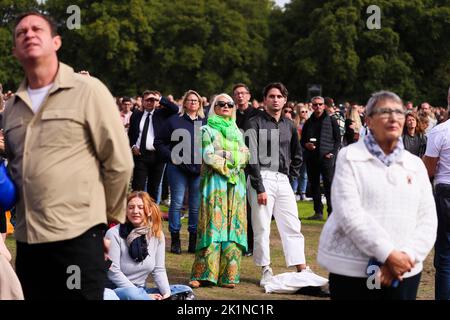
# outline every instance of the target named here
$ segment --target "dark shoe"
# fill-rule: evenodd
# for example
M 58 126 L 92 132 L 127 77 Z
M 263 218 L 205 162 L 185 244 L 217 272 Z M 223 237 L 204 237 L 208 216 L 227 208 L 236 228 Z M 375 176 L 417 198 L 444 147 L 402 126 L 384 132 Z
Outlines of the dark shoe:
M 330 293 L 328 288 L 324 287 L 319 287 L 307 286 L 309 287 L 304 287 L 300 289 L 295 293 L 300 294 L 301 294 L 309 296 L 324 298 L 330 297 Z
M 248 257 L 253 256 L 253 250 L 249 250 L 245 252 L 244 255 L 244 256 Z
M 188 252 L 191 253 L 195 253 L 196 245 L 197 233 L 193 233 L 193 232 L 189 234 L 189 241 Z
M 177 254 L 181 254 L 180 236 L 179 232 L 172 232 L 171 235 L 171 252 Z
M 316 213 L 312 216 L 305 219 L 309 220 L 323 220 L 323 214 L 317 213 Z

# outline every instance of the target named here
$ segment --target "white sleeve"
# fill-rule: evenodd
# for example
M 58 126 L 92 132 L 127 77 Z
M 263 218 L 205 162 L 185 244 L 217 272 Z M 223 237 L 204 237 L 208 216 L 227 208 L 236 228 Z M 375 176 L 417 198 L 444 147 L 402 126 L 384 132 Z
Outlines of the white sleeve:
M 429 133 L 427 140 L 427 143 L 425 155 L 429 157 L 436 158 L 440 156 L 440 153 L 442 146 L 445 142 L 446 138 L 444 134 L 439 134 L 439 131 L 433 130 Z

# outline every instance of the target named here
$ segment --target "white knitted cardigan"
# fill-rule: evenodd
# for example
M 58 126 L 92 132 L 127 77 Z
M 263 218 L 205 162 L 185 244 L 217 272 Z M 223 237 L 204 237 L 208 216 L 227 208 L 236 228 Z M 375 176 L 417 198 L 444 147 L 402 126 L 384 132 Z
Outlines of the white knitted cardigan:
M 318 263 L 330 272 L 341 275 L 355 277 L 366 277 L 368 261 L 372 257 L 381 262 L 385 261 L 392 250 L 397 249 L 405 252 L 416 261 L 415 267 L 403 277 L 410 277 L 419 273 L 423 267 L 422 263 L 432 248 L 436 239 L 437 221 L 435 204 L 426 169 L 421 159 L 404 150 L 401 155 L 389 168 L 370 153 L 362 140 L 342 149 L 338 154 L 331 192 L 333 211 L 331 216 L 325 224 L 320 237 L 318 256 Z

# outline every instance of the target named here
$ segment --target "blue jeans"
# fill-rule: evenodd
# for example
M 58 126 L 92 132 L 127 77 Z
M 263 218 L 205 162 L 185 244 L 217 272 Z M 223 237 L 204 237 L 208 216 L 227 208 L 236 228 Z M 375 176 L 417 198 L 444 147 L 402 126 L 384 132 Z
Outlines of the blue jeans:
M 291 185 L 293 190 L 295 194 L 298 194 L 298 191 L 300 191 L 300 195 L 306 193 L 307 184 L 308 180 L 306 168 L 306 164 L 304 163 L 303 163 L 300 168 L 300 173 L 299 177 L 296 177 L 292 179 Z
M 118 288 L 114 289 L 114 292 L 120 300 L 154 300 L 148 294 L 160 294 L 160 291 L 156 288 L 134 287 L 127 287 L 125 288 Z M 171 292 L 171 296 L 183 292 L 192 292 L 192 290 L 189 286 L 183 285 L 171 285 L 170 288 Z
M 114 290 L 107 288 L 105 288 L 104 293 L 104 299 L 102 300 L 120 300 L 120 299 L 117 295 Z
M 435 188 L 435 199 L 438 218 L 438 224 L 437 237 L 435 245 L 435 250 L 434 265 L 436 270 L 435 277 L 435 300 L 450 300 L 450 185 L 444 184 L 438 184 Z
M 308 179 L 306 166 L 306 162 L 303 162 L 300 168 L 300 177 L 299 175 L 298 180 L 300 191 L 301 195 L 302 194 L 306 193 Z
M 169 232 L 179 232 L 181 228 L 181 220 L 180 222 L 181 211 L 183 204 L 184 196 L 187 189 L 189 193 L 189 207 L 188 230 L 191 233 L 197 233 L 197 228 L 198 216 L 200 204 L 200 175 L 196 176 L 193 176 L 186 173 L 173 164 L 169 163 L 167 166 L 167 170 L 169 184 L 171 195 L 171 200 L 169 210 Z

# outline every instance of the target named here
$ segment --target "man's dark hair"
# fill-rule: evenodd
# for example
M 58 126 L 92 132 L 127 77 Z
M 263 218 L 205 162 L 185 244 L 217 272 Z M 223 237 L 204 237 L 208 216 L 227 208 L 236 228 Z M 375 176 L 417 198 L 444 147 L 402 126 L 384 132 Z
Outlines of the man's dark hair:
M 271 83 L 266 86 L 263 90 L 263 96 L 265 99 L 267 95 L 270 90 L 274 88 L 279 89 L 283 97 L 287 98 L 288 96 L 288 92 L 287 88 L 283 84 L 279 82 L 274 82 L 276 83 Z
M 249 92 L 250 94 L 250 91 L 247 85 L 243 83 L 238 83 L 234 85 L 232 89 L 232 93 L 234 94 L 234 92 L 237 88 L 241 88 L 242 87 L 246 89 L 248 93 Z
M 54 37 L 58 35 L 56 22 L 48 15 L 41 13 L 38 11 L 30 11 L 23 13 L 16 17 L 13 28 L 13 39 L 15 44 L 15 32 L 16 28 L 21 21 L 25 18 L 32 15 L 40 17 L 45 20 L 48 24 L 49 25 L 52 37 Z
M 334 101 L 333 99 L 329 97 L 325 97 L 324 100 L 325 105 L 328 107 L 334 107 Z
M 159 91 L 153 90 L 146 90 L 142 93 L 142 97 L 152 94 L 157 95 L 161 97 L 162 95 Z
M 126 97 L 126 96 L 122 98 L 122 103 L 128 102 L 132 102 L 132 101 L 130 97 Z

